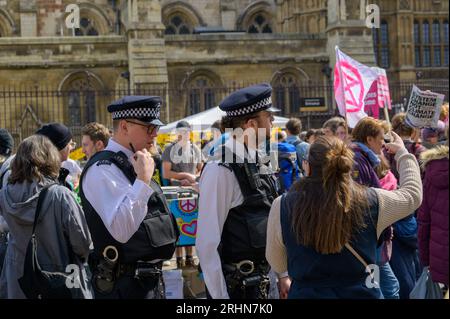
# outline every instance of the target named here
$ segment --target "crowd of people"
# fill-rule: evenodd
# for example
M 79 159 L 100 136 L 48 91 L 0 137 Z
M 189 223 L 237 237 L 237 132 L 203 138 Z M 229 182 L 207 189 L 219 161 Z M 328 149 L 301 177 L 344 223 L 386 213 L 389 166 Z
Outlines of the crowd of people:
M 398 113 L 390 121 L 366 117 L 351 129 L 343 117 L 332 117 L 319 128 L 302 131 L 301 119 L 293 118 L 272 138 L 274 114 L 279 111 L 272 105 L 270 85 L 261 84 L 239 90 L 226 97 L 219 106 L 227 115 L 212 126 L 213 139 L 199 146 L 190 139 L 192 128 L 187 121 L 179 121 L 176 127 L 176 140 L 166 145 L 156 145 L 159 128 L 164 125 L 160 119 L 161 98 L 152 96 L 126 96 L 107 106 L 114 122 L 111 130 L 99 123 L 89 123 L 82 130 L 81 146 L 87 161 L 81 165 L 68 157 L 76 145 L 69 129 L 62 123 L 45 124 L 14 148 L 14 139 L 5 128 L 0 130 L 0 298 L 26 298 L 28 293 L 22 284 L 31 237 L 36 238 L 38 259 L 42 268 L 50 272 L 67 272 L 67 265 L 78 265 L 80 287 L 72 298 L 164 298 L 163 265 L 175 255 L 177 268 L 198 267 L 204 278 L 207 298 L 268 299 L 270 287 L 277 286 L 279 298 L 408 299 L 423 271 L 429 271 L 432 281 L 448 294 L 448 222 L 448 103 L 443 106 L 437 127 L 419 129 L 408 126 L 405 113 Z M 180 231 L 164 197 L 163 186 L 190 187 L 199 193 L 196 247 L 176 247 Z M 36 230 L 32 227 L 38 214 Z

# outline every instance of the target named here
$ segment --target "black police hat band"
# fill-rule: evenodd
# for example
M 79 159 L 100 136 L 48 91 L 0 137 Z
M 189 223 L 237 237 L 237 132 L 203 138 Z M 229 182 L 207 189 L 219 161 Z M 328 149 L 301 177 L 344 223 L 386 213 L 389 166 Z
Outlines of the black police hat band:
M 226 111 L 227 116 L 232 117 L 241 116 L 256 112 L 260 110 L 268 108 L 272 103 L 272 98 L 268 97 L 252 105 L 250 105 L 240 109 L 230 111 Z
M 125 118 L 152 118 L 159 119 L 160 115 L 160 111 L 159 106 L 156 108 L 141 108 L 124 110 L 113 112 L 112 115 L 113 120 Z

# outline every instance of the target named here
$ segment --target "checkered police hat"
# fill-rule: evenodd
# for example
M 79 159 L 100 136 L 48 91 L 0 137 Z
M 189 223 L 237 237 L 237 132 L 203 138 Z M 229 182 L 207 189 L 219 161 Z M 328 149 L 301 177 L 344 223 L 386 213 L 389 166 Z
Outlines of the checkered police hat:
M 112 113 L 112 120 L 129 119 L 136 119 L 142 122 L 146 123 L 161 126 L 165 124 L 160 121 L 160 112 L 162 101 L 161 97 L 155 96 L 126 96 L 114 102 L 108 106 L 108 112 Z
M 228 117 L 237 117 L 255 113 L 260 111 L 279 112 L 280 110 L 272 106 L 272 97 L 271 99 L 272 87 L 268 84 L 264 83 L 244 88 L 233 93 L 227 97 L 219 104 L 219 108 L 223 111 L 225 111 Z

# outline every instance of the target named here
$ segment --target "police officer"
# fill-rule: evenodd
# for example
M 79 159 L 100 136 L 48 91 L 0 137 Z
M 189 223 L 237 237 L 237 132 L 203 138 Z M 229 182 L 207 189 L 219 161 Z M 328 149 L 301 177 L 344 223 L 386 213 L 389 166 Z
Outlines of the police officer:
M 266 299 L 269 287 L 268 280 L 269 267 L 265 257 L 266 235 L 267 221 L 272 202 L 278 195 L 279 187 L 273 173 L 267 166 L 262 164 L 261 155 L 258 151 L 270 138 L 274 112 L 280 111 L 272 106 L 271 96 L 272 88 L 267 84 L 260 84 L 236 91 L 222 101 L 218 107 L 227 113 L 222 120 L 222 125 L 225 130 L 234 129 L 232 135 L 222 146 L 217 148 L 214 157 L 209 159 L 202 173 L 200 180 L 199 212 L 196 248 L 209 296 L 213 298 Z
M 96 298 L 122 299 L 165 298 L 161 270 L 163 261 L 172 257 L 179 234 L 176 222 L 170 212 L 160 187 L 151 180 L 154 170 L 154 162 L 147 149 L 152 145 L 159 128 L 163 123 L 159 120 L 161 103 L 161 98 L 152 96 L 127 96 L 108 105 L 108 111 L 112 113 L 114 132 L 114 137 L 110 139 L 105 150 L 96 153 L 87 163 L 81 176 L 80 191 L 83 207 L 94 244 L 94 250 L 90 257 L 90 264 L 93 275 L 92 282 Z

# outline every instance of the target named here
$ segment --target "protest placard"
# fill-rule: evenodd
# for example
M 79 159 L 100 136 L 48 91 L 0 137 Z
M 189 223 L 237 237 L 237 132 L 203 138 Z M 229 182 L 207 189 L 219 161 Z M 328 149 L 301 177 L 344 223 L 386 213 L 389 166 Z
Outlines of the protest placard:
M 441 94 L 430 92 L 432 91 L 421 91 L 418 87 L 414 85 L 411 94 L 408 105 L 406 117 L 405 122 L 412 127 L 419 128 L 429 127 L 433 128 L 437 128 L 441 108 L 444 101 L 445 96 Z

